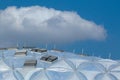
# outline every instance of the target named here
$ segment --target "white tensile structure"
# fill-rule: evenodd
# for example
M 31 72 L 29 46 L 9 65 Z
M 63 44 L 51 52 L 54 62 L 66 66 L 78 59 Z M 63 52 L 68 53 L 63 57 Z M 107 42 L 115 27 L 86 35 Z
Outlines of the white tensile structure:
M 96 57 L 88 56 L 81 56 L 73 53 L 61 51 L 62 50 L 49 50 L 34 48 L 36 49 L 6 49 L 0 50 L 0 80 L 120 80 L 120 62 L 118 61 L 113 60 L 109 59 L 104 59 Z

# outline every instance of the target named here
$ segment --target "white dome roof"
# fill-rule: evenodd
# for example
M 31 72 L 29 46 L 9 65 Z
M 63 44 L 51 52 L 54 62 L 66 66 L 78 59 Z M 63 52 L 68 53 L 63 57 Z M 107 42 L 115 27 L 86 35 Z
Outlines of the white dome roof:
M 25 49 L 27 50 L 23 50 L 23 52 L 19 52 L 19 50 L 7 50 L 1 51 L 4 53 L 5 57 L 4 61 L 0 60 L 0 80 L 120 80 L 120 62 L 114 60 L 106 59 L 99 58 L 90 56 L 83 56 L 77 55 L 73 53 L 66 52 L 62 52 L 51 50 L 38 52 L 35 52 L 30 49 Z M 11 61 L 13 62 L 12 65 L 14 65 L 14 70 L 10 68 L 11 66 Z M 2 71 L 3 69 L 8 71 Z M 17 51 L 17 55 L 16 53 Z M 2 69 L 1 67 L 2 65 Z M 9 74 L 9 78 L 8 76 Z

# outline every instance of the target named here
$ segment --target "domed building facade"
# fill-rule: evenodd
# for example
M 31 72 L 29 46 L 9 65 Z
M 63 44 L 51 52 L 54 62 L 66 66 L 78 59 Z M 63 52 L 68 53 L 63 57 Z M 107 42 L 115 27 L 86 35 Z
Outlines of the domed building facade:
M 109 59 L 105 59 L 91 56 L 83 56 L 68 52 L 65 52 L 61 50 L 50 50 L 35 48 L 25 48 L 21 49 L 13 48 L 6 48 L 0 50 L 0 80 L 120 80 L 120 62 L 118 61 L 113 60 Z

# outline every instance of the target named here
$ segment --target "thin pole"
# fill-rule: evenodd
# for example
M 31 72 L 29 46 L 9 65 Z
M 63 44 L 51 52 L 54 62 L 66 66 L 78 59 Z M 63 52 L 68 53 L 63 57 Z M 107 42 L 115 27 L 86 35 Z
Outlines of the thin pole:
M 111 53 L 109 53 L 109 59 L 111 59 Z
M 84 54 L 84 49 L 82 47 L 82 54 Z

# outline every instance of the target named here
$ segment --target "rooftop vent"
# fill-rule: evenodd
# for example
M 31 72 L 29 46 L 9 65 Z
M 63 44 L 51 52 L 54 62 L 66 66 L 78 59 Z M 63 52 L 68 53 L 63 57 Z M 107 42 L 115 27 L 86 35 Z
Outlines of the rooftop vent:
M 41 56 L 40 60 L 48 62 L 53 62 L 57 60 L 58 58 L 58 57 L 50 55 L 46 55 L 42 57 Z
M 24 64 L 24 66 L 36 66 L 37 62 L 37 60 L 26 60 Z
M 16 50 L 15 56 L 26 56 L 27 55 L 27 51 L 25 50 L 18 50 L 17 52 Z
M 0 48 L 0 50 L 17 50 L 19 48 L 15 47 L 9 47 L 5 48 Z
M 0 50 L 7 50 L 7 48 L 0 48 Z
M 23 46 L 24 49 L 32 49 L 36 47 L 27 46 Z
M 80 54 L 80 56 L 90 56 L 87 54 Z
M 18 48 L 16 47 L 10 47 L 6 49 L 10 50 L 18 50 Z
M 47 52 L 47 49 L 43 49 L 35 48 L 30 51 L 39 52 Z
M 53 48 L 54 51 L 63 52 L 64 52 L 64 50 L 54 49 Z

